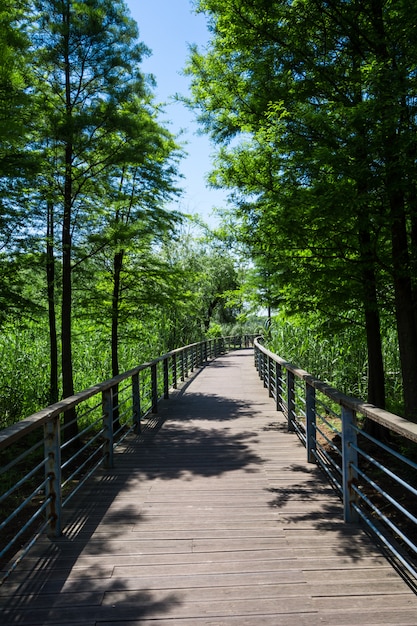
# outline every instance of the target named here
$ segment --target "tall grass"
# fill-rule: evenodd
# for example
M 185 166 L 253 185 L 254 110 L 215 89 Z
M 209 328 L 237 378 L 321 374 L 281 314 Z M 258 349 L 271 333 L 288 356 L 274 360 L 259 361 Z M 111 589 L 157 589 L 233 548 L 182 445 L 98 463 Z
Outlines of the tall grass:
M 22 327 L 12 326 L 3 328 L 0 338 L 0 429 L 8 426 L 47 406 L 49 402 L 49 340 L 46 326 L 44 321 L 31 322 Z M 78 320 L 74 325 L 73 340 L 73 357 L 74 387 L 76 392 L 112 377 L 110 331 L 103 327 L 95 327 Z M 148 328 L 138 323 L 134 323 L 122 333 L 119 345 L 119 370 L 123 372 L 151 359 L 166 351 L 157 328 L 150 324 Z
M 0 336 L 0 428 L 4 428 L 48 404 L 49 358 L 47 336 L 34 324 L 21 328 L 5 328 Z
M 324 332 L 322 326 L 310 319 L 308 323 L 276 317 L 272 323 L 268 345 L 272 351 L 318 378 L 345 393 L 365 400 L 367 396 L 367 352 L 364 332 L 360 325 L 353 324 L 335 332 Z M 394 330 L 389 326 L 384 332 L 383 342 L 384 360 L 386 375 L 387 408 L 398 413 L 402 413 L 402 393 L 398 349 Z

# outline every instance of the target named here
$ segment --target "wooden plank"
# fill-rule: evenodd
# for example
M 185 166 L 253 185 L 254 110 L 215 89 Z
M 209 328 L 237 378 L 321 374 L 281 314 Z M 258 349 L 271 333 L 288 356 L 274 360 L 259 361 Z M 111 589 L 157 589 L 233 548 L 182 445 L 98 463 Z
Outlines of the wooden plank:
M 198 372 L 192 380 L 159 408 L 158 420 L 164 424 L 157 434 L 127 441 L 124 454 L 116 454 L 116 468 L 92 480 L 67 509 L 65 535 L 57 541 L 42 540 L 0 590 L 1 624 L 111 626 L 214 626 L 289 626 L 417 624 L 417 598 L 372 541 L 359 528 L 343 524 L 342 505 L 315 466 L 306 462 L 306 453 L 295 435 L 287 432 L 284 416 L 276 412 L 253 367 L 250 349 L 223 356 Z

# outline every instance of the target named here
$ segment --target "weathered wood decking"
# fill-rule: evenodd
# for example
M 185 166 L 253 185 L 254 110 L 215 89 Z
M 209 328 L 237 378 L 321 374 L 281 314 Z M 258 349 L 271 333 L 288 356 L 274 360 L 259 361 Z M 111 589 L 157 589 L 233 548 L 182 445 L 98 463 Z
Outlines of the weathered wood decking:
M 158 418 L 167 420 L 155 436 L 129 442 L 124 453 L 116 456 L 115 469 L 94 479 L 66 515 L 65 536 L 54 542 L 42 541 L 0 590 L 0 624 L 47 624 L 95 626 L 200 626 L 281 626 L 417 624 L 417 597 L 362 530 L 343 524 L 341 504 L 315 467 L 305 462 L 305 451 L 294 434 L 287 433 L 283 416 L 277 413 L 253 366 L 251 349 L 225 354 L 197 373 L 174 398 L 162 404 Z

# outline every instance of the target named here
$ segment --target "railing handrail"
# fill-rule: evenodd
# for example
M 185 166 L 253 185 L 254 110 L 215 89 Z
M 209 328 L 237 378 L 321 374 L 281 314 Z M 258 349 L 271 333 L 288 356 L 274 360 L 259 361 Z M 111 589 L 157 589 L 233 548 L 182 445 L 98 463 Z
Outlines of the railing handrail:
M 194 348 L 202 344 L 215 341 L 232 339 L 236 336 L 225 336 L 227 337 L 214 338 L 192 343 L 172 350 L 159 356 L 152 360 L 141 364 L 133 368 L 114 377 L 92 386 L 73 395 L 63 399 L 1 430 L 0 431 L 0 451 L 20 438 L 28 434 L 48 421 L 56 416 L 73 408 L 97 394 L 107 390 L 139 373 L 188 349 Z
M 62 511 L 87 480 L 100 468 L 109 469 L 114 468 L 115 452 L 130 435 L 140 435 L 146 439 L 162 425 L 155 417 L 160 399 L 169 400 L 171 388 L 176 390 L 196 368 L 204 366 L 212 359 L 230 350 L 253 344 L 255 335 L 246 335 L 210 338 L 175 349 L 51 405 L 0 431 L 0 450 L 5 462 L 0 468 L 1 481 L 0 498 L 0 559 L 12 558 L 0 582 L 10 575 L 41 535 L 45 532 L 51 537 L 60 537 L 63 524 Z M 67 412 L 76 408 L 78 413 L 75 417 Z M 36 493 L 36 503 L 32 500 Z
M 255 364 L 259 375 L 271 397 L 275 399 L 276 409 L 282 411 L 287 420 L 289 432 L 295 433 L 306 448 L 308 462 L 316 464 L 323 471 L 342 500 L 344 520 L 349 523 L 363 522 L 391 554 L 402 571 L 412 575 L 413 587 L 417 578 L 417 542 L 415 538 L 415 525 L 417 521 L 417 485 L 415 480 L 417 464 L 413 459 L 411 446 L 407 442 L 417 442 L 417 424 L 359 399 L 342 393 L 265 348 L 258 337 L 254 342 Z M 386 428 L 383 434 L 378 428 L 372 428 L 373 422 Z
M 346 395 L 330 385 L 316 378 L 306 371 L 297 367 L 269 350 L 260 343 L 261 338 L 257 337 L 254 341 L 254 345 L 267 356 L 308 384 L 325 395 L 338 405 L 346 407 L 365 416 L 375 422 L 405 437 L 411 441 L 417 442 L 417 424 L 406 419 L 353 396 Z

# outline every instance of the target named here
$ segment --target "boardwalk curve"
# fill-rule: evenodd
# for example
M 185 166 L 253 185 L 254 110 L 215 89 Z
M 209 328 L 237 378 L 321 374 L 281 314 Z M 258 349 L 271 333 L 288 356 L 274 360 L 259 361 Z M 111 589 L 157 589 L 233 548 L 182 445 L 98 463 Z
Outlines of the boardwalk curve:
M 95 626 L 200 626 L 204 625 L 281 626 L 417 624 L 417 597 L 362 529 L 343 524 L 342 505 L 315 466 L 305 462 L 305 451 L 295 435 L 286 431 L 286 423 L 258 379 L 253 363 L 252 350 L 246 349 L 226 354 L 197 371 L 169 401 L 163 401 L 154 422 L 162 427 L 128 442 L 124 453 L 117 455 L 115 468 L 90 481 L 67 512 L 64 536 L 56 541 L 42 540 L 0 589 L 0 624 L 47 624 Z

